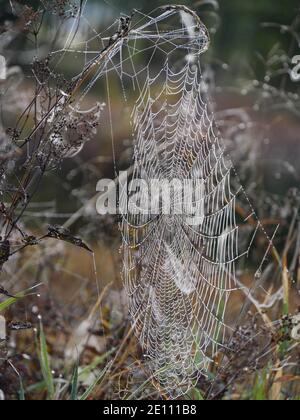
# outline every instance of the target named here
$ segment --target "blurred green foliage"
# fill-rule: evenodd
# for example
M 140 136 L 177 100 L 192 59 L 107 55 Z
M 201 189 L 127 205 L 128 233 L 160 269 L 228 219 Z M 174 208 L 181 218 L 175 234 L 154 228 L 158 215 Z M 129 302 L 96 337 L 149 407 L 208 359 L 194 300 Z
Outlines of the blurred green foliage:
M 272 47 L 278 38 L 278 33 L 275 31 L 266 31 L 261 28 L 261 24 L 265 22 L 275 22 L 281 24 L 289 25 L 295 16 L 299 6 L 298 0 L 279 1 L 267 0 L 252 1 L 230 0 L 219 0 L 219 13 L 221 20 L 221 25 L 217 34 L 215 42 L 215 47 L 220 58 L 226 60 L 231 56 L 239 56 L 240 58 L 258 49 L 266 52 Z M 168 0 L 127 0 L 126 2 L 122 0 L 104 0 L 104 3 L 111 6 L 117 12 L 128 12 L 135 8 L 142 9 L 149 12 L 156 7 L 168 4 Z M 205 0 L 178 0 L 169 2 L 173 4 L 183 4 L 196 9 L 201 10 L 201 3 L 206 3 Z M 92 0 L 96 8 L 99 1 Z
M 177 0 L 159 0 L 88 0 L 89 15 L 93 18 L 93 24 L 99 25 L 99 29 L 104 29 L 112 19 L 122 13 L 129 13 L 135 8 L 149 13 L 159 6 L 165 5 L 169 3 L 176 4 L 183 4 L 196 9 L 206 24 L 210 11 L 214 11 L 213 4 L 219 4 L 218 12 L 220 25 L 213 39 L 211 52 L 221 61 L 234 65 L 234 72 L 244 69 L 245 64 L 249 63 L 255 72 L 259 72 L 259 64 L 254 61 L 255 52 L 259 52 L 264 56 L 280 41 L 285 50 L 289 48 L 291 37 L 286 34 L 280 34 L 278 29 L 261 27 L 263 23 L 270 22 L 285 25 L 291 24 L 299 9 L 299 0 L 293 0 L 284 1 L 262 0 L 257 1 L 225 0 Z M 6 0 L 0 0 L 0 24 L 10 16 L 10 2 Z M 40 2 L 39 0 L 26 0 L 21 2 L 36 8 Z

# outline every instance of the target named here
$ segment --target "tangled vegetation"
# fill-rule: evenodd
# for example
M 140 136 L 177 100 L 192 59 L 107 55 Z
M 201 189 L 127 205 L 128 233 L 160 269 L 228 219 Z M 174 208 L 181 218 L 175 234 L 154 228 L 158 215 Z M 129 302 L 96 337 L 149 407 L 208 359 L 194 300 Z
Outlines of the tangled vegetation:
M 127 300 L 121 284 L 118 217 L 96 215 L 96 184 L 98 179 L 112 174 L 114 162 L 104 120 L 109 118 L 107 106 L 99 93 L 90 92 L 81 103 L 76 95 L 94 70 L 73 53 L 73 62 L 65 53 L 71 46 L 75 38 L 84 39 L 83 1 L 55 0 L 33 2 L 12 0 L 0 11 L 0 55 L 6 58 L 5 78 L 0 81 L 0 399 L 15 400 L 168 399 L 167 395 L 155 378 L 149 376 L 143 352 L 134 335 L 128 314 Z M 299 42 L 300 10 L 291 24 L 264 23 L 262 31 L 276 31 L 277 42 L 270 51 L 252 52 L 257 64 L 243 72 L 243 77 L 231 84 L 227 83 L 232 67 L 210 53 L 204 58 L 202 87 L 212 98 L 212 107 L 226 146 L 249 199 L 255 206 L 265 234 L 257 236 L 254 247 L 252 272 L 240 269 L 239 277 L 249 288 L 230 301 L 229 321 L 238 317 L 239 323 L 228 346 L 216 355 L 209 377 L 202 375 L 185 399 L 282 400 L 294 400 L 300 398 L 300 330 L 300 218 L 299 165 L 296 150 L 300 111 L 299 87 L 289 78 L 292 61 Z M 117 142 L 117 159 L 123 169 L 130 168 L 133 149 L 131 141 L 123 137 L 119 97 L 114 95 L 112 112 L 114 121 L 120 125 Z M 217 1 L 195 1 L 195 6 L 214 37 L 222 23 Z M 119 31 L 106 39 L 96 58 L 98 63 L 119 38 L 127 33 L 122 19 Z M 243 202 L 238 202 L 237 213 L 245 218 Z M 255 222 L 252 216 L 246 221 L 250 232 Z M 93 29 L 97 38 L 102 28 Z M 250 281 L 255 273 L 255 285 Z M 215 81 L 225 79 L 222 85 Z

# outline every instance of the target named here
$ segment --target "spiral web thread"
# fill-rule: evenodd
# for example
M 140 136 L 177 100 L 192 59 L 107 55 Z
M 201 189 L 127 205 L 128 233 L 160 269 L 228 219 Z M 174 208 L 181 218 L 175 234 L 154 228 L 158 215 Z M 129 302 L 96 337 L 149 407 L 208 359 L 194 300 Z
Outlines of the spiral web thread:
M 93 63 L 97 63 L 97 71 L 83 91 L 82 98 L 102 79 L 106 80 L 108 102 L 112 84 L 116 84 L 115 74 L 121 83 L 124 99 L 129 102 L 128 97 L 136 96 L 129 129 L 134 142 L 133 180 L 141 180 L 202 180 L 201 199 L 191 204 L 197 209 L 198 224 L 192 227 L 187 221 L 192 209 L 186 208 L 186 214 L 125 214 L 120 224 L 123 240 L 123 278 L 129 301 L 130 312 L 135 332 L 144 351 L 146 363 L 156 381 L 172 397 L 177 397 L 196 384 L 198 378 L 207 372 L 218 351 L 228 345 L 233 329 L 226 325 L 226 310 L 232 294 L 242 288 L 236 274 L 237 264 L 248 255 L 259 229 L 263 229 L 258 220 L 241 240 L 240 231 L 250 218 L 256 215 L 246 196 L 249 212 L 240 217 L 236 213 L 237 200 L 245 198 L 245 192 L 239 184 L 234 167 L 225 152 L 222 140 L 218 136 L 213 117 L 202 93 L 202 78 L 199 56 L 209 47 L 209 38 L 207 30 L 194 13 L 182 7 L 173 6 L 156 12 L 151 17 L 136 11 L 137 23 L 107 51 L 105 58 L 98 63 L 96 51 L 92 51 L 88 41 L 81 45 L 87 67 Z M 104 47 L 109 39 L 95 32 L 90 44 L 100 40 Z M 180 26 L 176 28 L 170 23 L 175 17 Z M 174 204 L 183 199 L 174 193 Z M 111 132 L 114 143 L 114 127 L 112 122 Z M 78 43 L 77 54 L 81 51 Z
M 207 371 L 214 355 L 219 347 L 226 344 L 225 312 L 230 293 L 238 288 L 235 281 L 235 262 L 240 256 L 238 245 L 238 228 L 235 216 L 235 207 L 238 191 L 232 191 L 230 180 L 232 166 L 226 161 L 222 145 L 214 131 L 213 120 L 201 95 L 201 74 L 195 53 L 199 54 L 207 48 L 208 38 L 205 29 L 199 26 L 186 28 L 183 23 L 181 30 L 181 42 L 187 41 L 176 48 L 186 47 L 187 59 L 179 71 L 172 70 L 170 62 L 173 50 L 167 56 L 163 67 L 156 76 L 151 76 L 148 68 L 146 79 L 132 116 L 133 130 L 135 142 L 135 159 L 133 179 L 143 179 L 149 182 L 153 179 L 173 181 L 190 179 L 203 181 L 202 196 L 199 203 L 192 203 L 197 209 L 200 223 L 193 227 L 187 221 L 189 210 L 183 215 L 133 215 L 123 219 L 122 227 L 124 244 L 124 263 L 123 276 L 130 303 L 130 310 L 137 334 L 155 378 L 164 389 L 175 395 L 183 393 L 195 383 L 200 374 Z M 173 31 L 169 36 L 160 34 L 162 44 L 175 35 Z M 174 200 L 181 198 L 174 195 Z
M 239 257 L 238 244 L 238 229 L 235 217 L 236 194 L 231 191 L 230 182 L 231 167 L 224 159 L 224 152 L 213 130 L 212 121 L 200 96 L 198 68 L 192 69 L 188 63 L 179 74 L 172 73 L 167 64 L 164 70 L 165 82 L 162 92 L 167 92 L 169 98 L 159 106 L 159 111 L 152 108 L 158 101 L 151 96 L 151 87 L 155 80 L 148 80 L 145 90 L 146 100 L 138 102 L 134 114 L 134 126 L 136 134 L 135 169 L 134 176 L 138 179 L 203 179 L 203 199 L 198 207 L 202 221 L 198 226 L 189 226 L 184 215 L 159 216 L 154 218 L 139 215 L 123 221 L 124 241 L 124 279 L 129 298 L 132 318 L 136 321 L 136 329 L 142 345 L 151 361 L 154 371 L 159 372 L 159 382 L 167 389 L 174 389 L 187 384 L 187 380 L 207 369 L 212 355 L 216 353 L 219 344 L 225 343 L 224 315 L 230 292 L 236 288 L 235 275 L 235 261 Z M 155 128 L 156 117 L 162 122 Z M 171 100 L 179 94 L 180 101 Z

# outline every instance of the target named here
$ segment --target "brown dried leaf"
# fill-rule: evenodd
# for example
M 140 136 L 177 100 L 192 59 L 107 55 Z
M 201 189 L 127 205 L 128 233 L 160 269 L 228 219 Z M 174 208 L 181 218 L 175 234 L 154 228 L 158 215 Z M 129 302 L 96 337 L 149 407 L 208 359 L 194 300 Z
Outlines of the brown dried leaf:
M 86 250 L 92 253 L 94 252 L 79 238 L 72 235 L 69 230 L 59 226 L 49 226 L 48 229 L 48 233 L 46 237 L 52 238 L 64 241 Z
M 4 263 L 8 261 L 10 254 L 10 244 L 8 240 L 4 240 L 6 241 L 0 241 L 0 269 L 1 269 Z
M 9 330 L 14 331 L 26 330 L 31 329 L 33 328 L 31 323 L 27 322 L 11 322 L 8 327 Z
M 283 376 L 275 381 L 277 383 L 285 383 L 289 382 L 300 381 L 300 376 L 288 375 L 284 375 L 286 376 Z
M 10 298 L 15 298 L 15 296 L 11 295 L 8 291 L 3 288 L 4 287 L 0 285 L 0 294 Z

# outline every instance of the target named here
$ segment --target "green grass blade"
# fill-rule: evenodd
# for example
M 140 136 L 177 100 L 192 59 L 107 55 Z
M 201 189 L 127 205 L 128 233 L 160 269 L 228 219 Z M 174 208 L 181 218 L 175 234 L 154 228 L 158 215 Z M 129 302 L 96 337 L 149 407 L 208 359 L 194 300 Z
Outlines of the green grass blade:
M 20 298 L 24 297 L 24 295 L 22 296 L 17 297 L 13 298 L 10 298 L 1 303 L 0 304 L 0 312 L 2 312 L 9 308 L 12 305 L 17 302 Z
M 95 357 L 94 361 L 90 364 L 81 369 L 80 370 L 79 375 L 79 379 L 84 380 L 84 378 L 88 376 L 96 369 L 108 359 L 108 357 L 116 351 L 116 349 L 115 347 L 111 349 L 111 350 L 100 356 Z
M 200 390 L 195 387 L 196 388 L 191 389 L 188 394 L 189 400 L 196 401 L 204 401 L 204 399 L 202 395 Z
M 20 388 L 18 393 L 19 395 L 19 399 L 20 401 L 24 401 L 26 400 L 25 395 L 25 393 L 23 383 L 21 377 L 19 378 L 20 384 Z
M 37 285 L 24 291 L 18 293 L 15 297 L 11 297 L 6 300 L 5 301 L 0 303 L 0 312 L 2 312 L 9 308 L 9 307 L 15 303 L 19 300 L 25 297 L 29 293 L 33 290 L 42 285 L 42 283 L 41 283 Z
M 107 373 L 111 367 L 111 363 L 109 363 L 107 367 L 100 373 L 92 385 L 90 385 L 83 395 L 79 398 L 80 401 L 84 401 L 88 399 L 92 394 L 96 387 L 101 384 L 101 382 L 105 377 Z
M 47 388 L 48 396 L 48 397 L 51 401 L 54 397 L 55 392 L 53 375 L 51 370 L 49 356 L 47 346 L 46 339 L 43 328 L 42 321 L 40 324 L 39 351 L 39 355 L 41 368 L 44 380 Z
M 268 400 L 266 391 L 267 385 L 267 369 L 264 369 L 263 372 L 257 373 L 253 389 L 251 395 L 251 400 L 256 401 L 263 401 Z
M 79 362 L 77 362 L 75 367 L 74 368 L 74 369 L 71 381 L 71 400 L 78 400 L 78 388 L 79 370 Z

